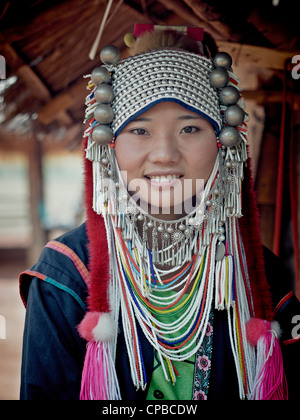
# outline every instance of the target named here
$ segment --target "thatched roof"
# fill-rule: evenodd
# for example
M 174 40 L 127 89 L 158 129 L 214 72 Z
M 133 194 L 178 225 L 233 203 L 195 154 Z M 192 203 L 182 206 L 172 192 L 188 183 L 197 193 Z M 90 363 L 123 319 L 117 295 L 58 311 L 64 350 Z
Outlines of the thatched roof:
M 74 148 L 80 142 L 84 109 L 84 98 L 86 94 L 86 80 L 82 78 L 82 74 L 88 74 L 99 62 L 99 54 L 91 61 L 88 55 L 97 34 L 108 0 L 14 0 L 0 2 L 0 53 L 6 59 L 6 80 L 2 80 L 2 101 L 0 111 L 0 145 L 12 139 L 24 138 L 34 132 L 39 138 L 54 141 L 61 141 Z M 160 24 L 202 26 L 213 35 L 221 49 L 231 53 L 236 63 L 249 64 L 260 69 L 268 69 L 268 79 L 277 78 L 280 83 L 272 83 L 270 92 L 263 90 L 252 92 L 246 92 L 246 96 L 257 95 L 263 101 L 281 97 L 277 90 L 280 85 L 285 63 L 299 51 L 300 44 L 298 24 L 295 3 L 291 0 L 281 0 L 277 6 L 278 0 L 271 0 L 244 2 L 233 0 L 222 1 L 218 0 L 203 1 L 189 0 L 114 0 L 108 22 L 99 46 L 98 51 L 105 45 L 114 44 L 119 47 L 124 55 L 126 50 L 123 40 L 124 34 L 133 31 L 134 23 L 139 22 Z

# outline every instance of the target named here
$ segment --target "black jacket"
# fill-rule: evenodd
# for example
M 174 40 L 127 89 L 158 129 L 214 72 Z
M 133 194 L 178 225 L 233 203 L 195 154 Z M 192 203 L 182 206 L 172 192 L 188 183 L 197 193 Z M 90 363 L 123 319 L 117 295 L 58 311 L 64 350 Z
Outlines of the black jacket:
M 76 327 L 83 318 L 86 310 L 88 265 L 89 260 L 88 241 L 84 224 L 72 231 L 49 243 L 44 249 L 38 262 L 29 270 L 21 274 L 21 295 L 27 308 L 24 333 L 21 380 L 21 399 L 30 400 L 79 400 L 81 376 L 86 347 L 86 342 L 79 336 Z M 285 368 L 289 386 L 289 399 L 296 399 L 300 390 L 300 336 L 295 338 L 295 333 L 300 334 L 300 305 L 286 280 L 284 271 L 278 259 L 268 250 L 264 248 L 264 253 L 267 277 L 270 283 L 276 317 L 283 331 L 282 346 Z M 239 396 L 235 368 L 229 340 L 226 311 L 216 311 L 214 315 L 214 329 L 212 363 L 208 400 L 237 400 Z M 123 400 L 145 400 L 148 389 L 137 392 L 132 384 L 124 337 L 121 324 L 118 338 L 116 368 L 119 380 Z M 142 346 L 147 377 L 149 384 L 153 367 L 153 349 L 140 330 L 139 338 Z

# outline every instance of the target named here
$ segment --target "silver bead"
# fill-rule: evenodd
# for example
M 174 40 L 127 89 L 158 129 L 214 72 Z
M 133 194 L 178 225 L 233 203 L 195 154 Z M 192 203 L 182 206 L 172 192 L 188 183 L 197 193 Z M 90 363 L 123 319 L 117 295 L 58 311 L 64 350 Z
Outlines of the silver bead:
M 229 124 L 231 126 L 238 126 L 242 124 L 244 120 L 245 114 L 243 109 L 237 105 L 230 105 L 225 112 L 224 117 L 225 120 L 227 124 Z
M 184 231 L 186 227 L 184 224 L 180 224 L 179 226 L 179 230 Z
M 240 135 L 237 129 L 233 127 L 224 127 L 221 131 L 219 135 L 219 140 L 223 146 L 224 145 L 226 147 L 231 147 L 237 145 L 240 141 Z
M 233 86 L 228 86 L 224 87 L 220 92 L 220 101 L 225 105 L 232 105 L 237 103 L 240 97 L 240 95 L 238 89 Z
M 188 237 L 189 236 L 191 232 L 189 228 L 186 228 L 184 232 L 184 234 Z M 193 225 L 195 222 L 193 218 L 193 220 Z
M 228 53 L 224 52 L 221 52 L 217 53 L 213 60 L 214 65 L 217 67 L 228 69 L 231 67 L 232 63 L 232 59 L 230 55 Z
M 161 233 L 165 230 L 164 229 L 162 225 L 160 225 L 159 227 L 158 225 L 157 231 Z
M 94 93 L 94 96 L 97 102 L 100 103 L 108 104 L 111 103 L 114 97 L 114 93 L 112 87 L 105 83 L 101 83 L 96 89 Z
M 109 126 L 105 125 L 100 125 L 95 127 L 92 133 L 92 137 L 96 144 L 103 145 L 108 144 L 112 141 L 113 137 L 113 132 L 111 128 Z
M 117 47 L 116 47 L 113 45 L 109 45 L 105 47 L 104 47 L 101 52 L 100 54 L 100 58 L 103 63 L 108 64 L 116 64 L 118 61 L 120 57 L 120 52 Z
M 153 228 L 154 226 L 153 222 L 151 221 L 150 220 L 147 224 L 148 229 L 149 228 Z
M 110 106 L 103 104 L 101 104 L 96 107 L 94 113 L 95 120 L 102 124 L 110 124 L 112 121 L 114 117 L 114 114 L 112 109 Z
M 137 217 L 137 220 L 142 221 L 144 220 L 144 216 L 141 214 L 140 213 Z
M 227 71 L 225 69 L 221 68 L 216 68 L 211 72 L 209 76 L 210 82 L 212 86 L 218 89 L 222 89 L 223 88 L 228 84 L 229 80 L 229 75 Z
M 170 234 L 174 232 L 174 230 L 170 225 L 167 229 L 167 232 L 170 233 Z
M 96 85 L 98 85 L 102 83 L 108 83 L 110 80 L 110 74 L 108 70 L 104 67 L 97 67 L 92 71 L 91 76 L 92 82 Z
M 166 241 L 168 241 L 170 238 L 170 234 L 169 233 L 165 231 L 162 236 L 162 239 Z

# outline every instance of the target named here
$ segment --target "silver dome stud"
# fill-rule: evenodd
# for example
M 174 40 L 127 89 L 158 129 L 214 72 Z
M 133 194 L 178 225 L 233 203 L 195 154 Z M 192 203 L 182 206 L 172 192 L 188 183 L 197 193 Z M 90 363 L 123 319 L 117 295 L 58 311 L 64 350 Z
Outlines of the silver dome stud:
M 237 105 L 230 105 L 226 110 L 224 116 L 224 118 L 227 124 L 229 124 L 231 126 L 239 126 L 243 123 L 245 115 L 244 110 L 240 107 Z
M 211 72 L 209 76 L 210 82 L 212 86 L 218 89 L 222 89 L 223 88 L 228 84 L 229 80 L 229 75 L 227 71 L 225 69 L 221 68 L 216 68 Z
M 240 135 L 237 129 L 233 127 L 224 127 L 221 131 L 219 135 L 219 140 L 223 146 L 228 147 L 236 146 L 240 141 L 241 139 Z
M 220 92 L 220 101 L 221 101 L 223 105 L 227 105 L 227 106 L 236 104 L 239 100 L 240 99 L 240 95 L 238 89 L 233 86 L 225 86 Z
M 228 53 L 224 52 L 220 52 L 218 53 L 217 53 L 213 60 L 214 65 L 218 68 L 218 67 L 228 69 L 231 67 L 232 63 L 232 59 L 230 55 Z
M 103 63 L 108 64 L 116 64 L 118 61 L 120 57 L 120 52 L 118 48 L 116 46 L 112 45 L 108 45 L 101 50 L 100 54 L 100 58 Z
M 95 108 L 94 115 L 96 121 L 102 124 L 109 124 L 113 121 L 114 115 L 113 111 L 111 107 L 105 104 L 100 104 Z
M 92 82 L 96 85 L 98 85 L 102 83 L 108 83 L 110 80 L 110 74 L 108 70 L 104 67 L 97 67 L 92 71 L 91 76 Z
M 112 141 L 113 137 L 113 132 L 111 128 L 109 126 L 105 125 L 99 125 L 95 127 L 92 133 L 92 137 L 96 144 L 100 145 L 104 145 L 108 144 Z
M 100 103 L 107 104 L 111 103 L 114 97 L 114 93 L 112 87 L 109 85 L 105 83 L 101 83 L 96 89 L 94 93 L 94 96 L 97 102 Z

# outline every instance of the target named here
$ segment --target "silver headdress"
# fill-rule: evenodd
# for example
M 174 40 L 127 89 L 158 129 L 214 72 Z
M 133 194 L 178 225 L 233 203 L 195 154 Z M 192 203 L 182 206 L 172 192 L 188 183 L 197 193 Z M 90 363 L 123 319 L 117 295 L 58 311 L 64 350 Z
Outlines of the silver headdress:
M 164 49 L 147 52 L 119 61 L 120 53 L 115 46 L 106 46 L 101 52 L 100 57 L 104 65 L 93 70 L 88 88 L 92 90 L 86 99 L 86 119 L 87 127 L 84 135 L 88 138 L 86 152 L 86 158 L 94 162 L 94 210 L 101 215 L 108 211 L 116 215 L 118 226 L 122 228 L 127 239 L 133 239 L 133 218 L 144 221 L 144 232 L 148 227 L 153 227 L 158 236 L 158 240 L 153 242 L 154 260 L 180 263 L 183 252 L 176 251 L 186 242 L 190 242 L 191 234 L 199 236 L 203 223 L 207 224 L 205 243 L 209 242 L 210 235 L 220 229 L 220 255 L 224 252 L 222 225 L 232 215 L 241 217 L 241 181 L 243 177 L 243 165 L 247 158 L 246 143 L 247 126 L 245 120 L 244 104 L 240 94 L 239 81 L 231 71 L 232 58 L 226 53 L 218 53 L 213 60 L 194 53 L 181 50 Z M 114 152 L 114 142 L 122 129 L 133 119 L 161 101 L 173 101 L 203 116 L 214 126 L 217 138 L 219 153 L 212 178 L 219 172 L 211 190 L 211 182 L 206 186 L 205 193 L 198 207 L 185 219 L 172 224 L 162 223 L 137 207 L 127 192 L 119 172 Z M 163 242 L 166 250 L 170 244 L 175 255 L 175 259 L 163 253 L 157 258 L 156 242 Z M 149 246 L 145 235 L 145 249 Z M 121 213 L 128 216 L 120 218 Z

